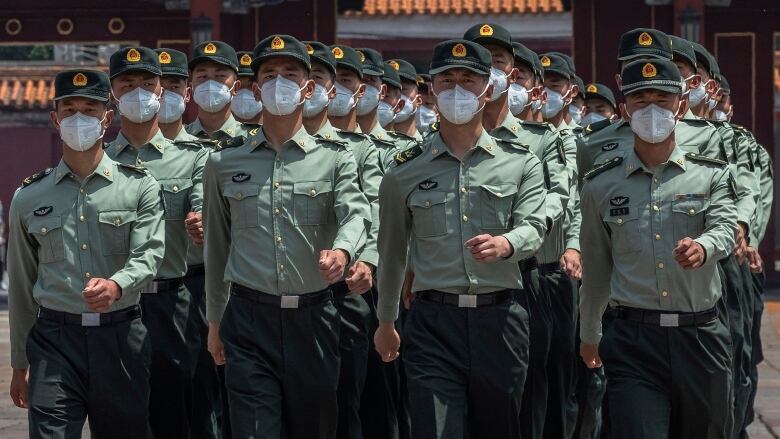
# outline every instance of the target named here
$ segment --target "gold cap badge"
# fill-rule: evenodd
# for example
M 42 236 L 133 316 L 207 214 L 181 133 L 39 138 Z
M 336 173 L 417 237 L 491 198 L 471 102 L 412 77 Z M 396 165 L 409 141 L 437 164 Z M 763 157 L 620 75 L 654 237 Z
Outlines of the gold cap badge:
M 653 42 L 653 40 L 650 34 L 646 32 L 642 32 L 644 33 L 641 33 L 638 39 L 638 43 L 642 46 L 650 46 Z
M 284 48 L 285 46 L 284 42 L 279 36 L 275 36 L 271 43 L 271 49 L 274 50 L 280 50 Z
M 467 54 L 467 50 L 465 46 L 461 43 L 459 43 L 452 47 L 452 55 L 456 57 L 465 57 Z
M 594 84 L 590 84 L 586 87 L 586 91 L 590 93 L 596 93 L 598 90 L 596 85 Z
M 215 54 L 217 50 L 216 46 L 212 43 L 208 43 L 204 48 L 204 50 L 203 50 L 205 54 Z
M 342 49 L 341 48 L 337 46 L 332 49 L 332 52 L 335 58 L 337 59 L 341 59 L 344 57 L 344 53 Z
M 551 61 L 549 57 L 545 56 L 542 56 L 540 60 L 542 66 L 544 67 L 548 67 L 551 65 Z
M 250 66 L 252 62 L 252 59 L 250 55 L 248 54 L 243 54 L 240 60 L 240 65 L 245 66 Z
M 494 32 L 493 28 L 490 25 L 486 24 L 480 28 L 480 35 L 483 36 L 492 36 Z
M 657 75 L 657 71 L 656 67 L 652 64 L 650 63 L 646 63 L 643 68 L 642 71 L 642 76 L 645 78 L 652 78 L 656 76 Z
M 86 86 L 87 84 L 87 76 L 82 73 L 78 73 L 73 77 L 73 81 L 72 81 L 74 86 Z
M 312 55 L 314 52 L 314 48 L 309 44 L 306 45 L 307 54 Z
M 168 53 L 163 51 L 162 53 L 161 51 L 158 57 L 160 64 L 170 64 L 172 61 L 171 57 Z
M 141 60 L 141 56 L 137 49 L 133 49 L 135 48 L 131 49 L 127 52 L 126 59 L 131 62 L 137 62 Z
M 395 70 L 398 71 L 400 68 L 400 66 L 398 62 L 394 60 L 392 60 L 387 63 Z

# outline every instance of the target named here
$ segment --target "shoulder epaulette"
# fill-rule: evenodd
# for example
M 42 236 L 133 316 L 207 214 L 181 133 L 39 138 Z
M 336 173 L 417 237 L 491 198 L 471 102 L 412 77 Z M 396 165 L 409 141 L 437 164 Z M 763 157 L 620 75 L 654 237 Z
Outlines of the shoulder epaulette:
M 53 172 L 54 168 L 48 168 L 44 170 L 34 174 L 24 179 L 22 183 L 23 187 L 26 187 L 35 182 L 40 180 Z
M 369 140 L 370 140 L 367 134 L 350 131 L 345 130 L 335 129 L 335 131 L 348 137 L 353 137 L 359 139 L 360 141 Z
M 199 139 L 197 140 L 177 141 L 173 141 L 173 144 L 180 146 L 192 148 L 196 149 L 200 149 L 205 148 L 206 144 L 210 144 L 210 142 L 204 142 L 203 140 Z
M 418 145 L 395 154 L 394 159 L 396 165 L 400 165 L 407 162 L 412 160 L 422 154 L 423 151 L 421 147 Z
M 248 130 L 260 128 L 262 126 L 261 124 L 251 123 L 242 122 L 241 125 Z
M 377 137 L 371 134 L 369 134 L 369 137 L 372 141 L 377 142 L 383 143 L 385 144 L 394 146 L 394 142 L 388 139 L 380 139 Z
M 122 168 L 130 170 L 146 175 L 148 174 L 146 168 L 128 164 L 121 163 L 117 163 L 118 166 Z
M 439 131 L 439 123 L 438 121 L 432 123 L 429 128 L 429 134 L 435 132 Z
M 413 137 L 405 134 L 393 131 L 388 131 L 388 135 L 392 137 L 399 138 L 405 140 L 412 140 L 416 141 L 417 140 Z
M 334 138 L 327 139 L 318 133 L 314 135 L 315 139 L 319 142 L 332 143 L 345 148 L 349 146 L 349 144 L 345 141 L 337 139 L 332 139 Z
M 685 157 L 691 160 L 707 163 L 715 164 L 721 166 L 726 166 L 728 163 L 725 161 L 718 159 L 691 152 L 685 153 Z
M 497 138 L 493 138 L 498 142 L 506 143 L 507 144 L 511 147 L 515 149 L 517 149 L 525 151 L 529 151 L 529 145 L 527 145 L 515 139 L 505 139 Z
M 595 167 L 584 175 L 584 179 L 588 180 L 593 178 L 598 175 L 612 168 L 619 166 L 623 161 L 623 157 L 615 157 L 602 164 Z
M 236 136 L 224 141 L 217 142 L 216 146 L 216 150 L 219 151 L 229 148 L 233 148 L 238 147 L 242 145 L 246 142 L 246 138 L 243 136 Z

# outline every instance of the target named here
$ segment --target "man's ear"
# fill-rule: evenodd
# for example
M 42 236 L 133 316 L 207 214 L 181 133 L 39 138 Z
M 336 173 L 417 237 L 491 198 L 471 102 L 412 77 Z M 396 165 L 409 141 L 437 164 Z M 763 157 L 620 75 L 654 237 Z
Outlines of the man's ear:
M 396 114 L 400 113 L 406 104 L 406 101 L 402 99 L 399 99 L 397 104 L 393 111 Z
M 616 74 L 615 76 L 615 80 L 617 87 L 617 88 L 619 91 L 622 87 L 622 78 L 620 74 Z
M 519 73 L 519 69 L 515 68 L 513 68 L 509 74 L 508 77 L 508 83 L 511 84 L 515 83 L 518 81 Z
M 419 108 L 422 104 L 422 98 L 419 92 L 411 102 L 413 105 L 414 109 L 415 109 Z
M 619 105 L 618 103 L 619 111 L 621 116 L 624 120 L 628 121 L 630 118 L 628 114 L 627 108 L 625 103 L 620 103 Z
M 334 82 L 331 88 L 328 92 L 327 95 L 329 100 L 330 100 L 334 99 L 337 93 L 336 90 L 335 82 Z M 315 86 L 316 88 L 316 83 Z
M 702 80 L 701 75 L 695 74 L 694 74 L 688 82 L 688 87 L 689 89 L 693 89 L 698 88 L 701 84 Z
M 359 86 L 356 94 L 356 98 L 360 99 L 361 98 L 365 95 L 366 85 L 362 83 Z
M 678 120 L 682 119 L 687 112 L 689 107 L 689 100 L 685 98 L 681 98 L 679 102 L 679 105 L 678 114 L 675 115 L 675 118 Z
M 256 101 L 261 101 L 261 89 L 259 85 L 259 83 L 255 82 L 252 87 L 252 90 Z
M 380 101 L 384 99 L 386 97 L 387 91 L 387 86 L 386 84 L 382 84 L 379 89 L 379 99 Z
M 105 116 L 104 124 L 103 128 L 104 130 L 108 129 L 112 122 L 113 121 L 114 111 L 110 109 L 107 109 Z
M 50 111 L 50 119 L 54 128 L 59 131 L 59 122 L 57 119 L 57 115 L 56 111 Z
M 313 95 L 315 87 L 315 81 L 308 79 L 302 88 L 301 94 L 305 101 L 306 100 L 310 99 Z
M 240 90 L 242 85 L 241 81 L 238 79 L 237 78 L 234 82 L 234 83 L 233 87 L 231 91 L 231 95 L 234 96 L 237 94 L 238 90 Z
M 184 100 L 185 104 L 189 103 L 192 97 L 192 89 L 190 85 L 189 85 L 185 87 L 184 94 Z

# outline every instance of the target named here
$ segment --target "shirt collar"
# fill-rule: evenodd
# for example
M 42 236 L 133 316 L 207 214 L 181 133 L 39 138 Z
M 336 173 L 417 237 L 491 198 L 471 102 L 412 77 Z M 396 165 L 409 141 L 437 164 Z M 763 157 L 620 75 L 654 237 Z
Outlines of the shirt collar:
M 483 129 L 473 149 L 481 149 L 494 156 L 495 154 L 494 150 L 497 146 L 496 139 L 491 136 Z M 449 153 L 449 149 L 442 139 L 440 132 L 436 132 L 431 141 L 431 153 L 434 158 L 437 158 L 446 152 Z
M 377 138 L 381 141 L 391 141 L 391 140 L 388 134 L 384 128 L 383 129 L 377 120 L 374 127 L 369 134 L 373 137 Z
M 113 176 L 116 169 L 116 164 L 104 151 L 103 156 L 95 169 L 85 180 L 85 181 L 89 180 L 92 176 L 99 176 L 113 183 Z M 55 170 L 55 184 L 59 184 L 64 178 L 70 175 L 76 176 L 62 158 Z
M 191 134 L 187 132 L 184 126 L 182 126 L 180 130 L 177 134 L 172 141 L 176 142 L 185 141 L 195 141 L 200 140 L 198 137 Z
M 291 144 L 291 142 L 298 146 L 301 150 L 305 152 L 315 145 L 316 139 L 308 134 L 303 126 L 294 134 L 292 138 L 284 144 Z M 257 132 L 249 141 L 253 151 L 261 145 L 270 148 L 270 146 L 264 133 L 264 129 L 260 127 Z
M 327 140 L 337 139 L 337 131 L 335 127 L 333 127 L 331 123 L 326 119 L 324 125 L 317 131 L 316 135 Z
M 233 138 L 237 132 L 237 127 L 238 123 L 235 119 L 231 112 L 225 122 L 221 126 L 215 133 L 221 132 Z M 202 125 L 201 121 L 197 117 L 190 125 L 190 132 L 197 136 L 203 136 L 212 137 L 206 131 Z M 214 133 L 211 133 L 212 136 Z
M 161 130 L 158 129 L 154 136 L 145 144 L 140 147 L 150 145 L 160 152 L 161 154 L 163 153 L 165 144 L 172 141 L 164 137 Z M 117 148 L 117 152 L 120 153 L 130 144 L 126 138 L 121 131 L 120 131 L 113 143 Z
M 640 169 L 647 173 L 652 174 L 652 173 L 643 163 L 636 153 L 636 151 L 633 147 L 624 164 L 626 179 L 635 172 Z M 675 146 L 667 162 L 658 166 L 675 166 L 684 171 L 686 170 L 686 158 L 684 153 L 679 147 Z

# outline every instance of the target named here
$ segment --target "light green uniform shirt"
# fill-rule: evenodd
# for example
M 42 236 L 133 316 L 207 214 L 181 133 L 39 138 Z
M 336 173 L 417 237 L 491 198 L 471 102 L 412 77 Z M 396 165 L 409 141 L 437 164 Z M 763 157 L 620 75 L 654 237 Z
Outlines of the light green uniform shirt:
M 390 167 L 394 166 L 394 156 L 398 153 L 418 145 L 418 142 L 410 138 L 406 138 L 391 134 L 382 128 L 377 121 L 370 133 L 367 133 L 375 145 L 378 152 L 381 167 L 383 172 L 387 172 Z
M 205 168 L 205 207 L 204 211 L 207 313 L 208 321 L 220 322 L 228 299 L 230 282 L 273 295 L 298 295 L 323 290 L 329 285 L 320 278 L 318 262 L 321 250 L 341 249 L 347 252 L 351 261 L 363 249 L 370 220 L 370 208 L 359 186 L 357 167 L 352 151 L 342 145 L 311 136 L 302 128 L 276 152 L 267 141 L 262 129 L 240 146 L 226 148 L 211 154 Z
M 563 148 L 567 157 L 567 163 L 568 173 L 570 180 L 570 201 L 567 205 L 566 212 L 562 226 L 564 250 L 571 249 L 580 250 L 580 240 L 581 218 L 579 192 L 577 183 L 579 172 L 576 159 L 577 153 L 577 139 L 580 137 L 575 133 L 575 129 L 580 129 L 575 123 L 569 124 L 564 123 L 559 129 L 563 144 Z M 547 255 L 547 258 L 541 260 L 542 263 L 547 263 L 558 262 L 563 252 L 556 255 Z
M 541 162 L 525 148 L 490 137 L 484 129 L 475 146 L 460 160 L 452 155 L 438 132 L 427 137 L 422 146 L 406 152 L 399 158 L 402 163 L 387 172 L 380 187 L 380 227 L 378 244 L 380 256 L 378 280 L 379 298 L 377 313 L 380 321 L 391 322 L 397 318 L 400 294 L 406 270 L 408 252 L 410 271 L 415 272 L 414 291 L 433 289 L 456 294 L 480 294 L 506 289 L 522 289 L 521 274 L 517 262 L 534 255 L 541 245 L 546 230 L 545 193 Z M 489 263 L 476 262 L 463 243 L 476 236 L 484 233 L 504 236 L 514 248 L 513 254 L 505 260 Z
M 114 141 L 108 144 L 105 152 L 116 161 L 130 165 L 143 166 L 158 181 L 161 188 L 164 205 L 165 235 L 165 256 L 161 267 L 157 274 L 157 279 L 173 279 L 183 277 L 187 270 L 186 255 L 191 241 L 183 222 L 189 212 L 201 212 L 203 202 L 203 184 L 202 175 L 208 151 L 193 143 L 174 143 L 163 136 L 159 130 L 148 143 L 137 148 L 131 145 L 121 132 Z
M 754 216 L 760 195 L 759 182 L 754 172 L 754 165 L 751 160 L 752 141 L 750 136 L 745 134 L 740 128 L 727 122 L 709 121 L 715 126 L 723 141 L 730 169 L 736 181 L 737 191 L 737 201 L 738 221 L 749 226 Z M 748 230 L 748 238 L 752 233 Z
M 163 259 L 164 237 L 160 191 L 158 183 L 144 171 L 119 165 L 104 154 L 95 171 L 83 181 L 79 181 L 63 160 L 46 175 L 17 190 L 10 207 L 10 235 L 8 249 L 9 305 L 12 368 L 27 368 L 26 347 L 27 336 L 35 321 L 39 306 L 76 314 L 88 312 L 82 293 L 88 281 L 94 277 L 114 280 L 121 288 L 122 296 L 107 311 L 114 311 L 139 303 L 139 289 L 154 277 Z
M 764 237 L 772 211 L 773 197 L 773 162 L 770 156 L 766 150 L 762 145 L 756 144 L 758 146 L 757 153 L 757 160 L 759 165 L 757 169 L 759 180 L 760 195 L 755 224 L 752 228 L 754 236 L 751 240 L 751 246 L 758 248 Z
M 237 121 L 232 114 L 229 114 L 228 118 L 218 130 L 212 133 L 208 133 L 203 127 L 199 119 L 197 118 L 191 123 L 186 126 L 186 131 L 190 134 L 202 139 L 208 139 L 222 141 L 228 140 L 234 137 L 243 136 L 247 136 L 251 126 Z
M 601 319 L 609 300 L 613 305 L 674 312 L 698 312 L 714 307 L 721 295 L 722 287 L 716 263 L 730 254 L 735 244 L 736 226 L 736 210 L 729 171 L 724 162 L 689 153 L 676 146 L 667 162 L 649 171 L 633 150 L 624 158 L 616 157 L 602 167 L 594 169 L 588 176 L 582 191 L 582 240 L 583 282 L 580 291 L 581 338 L 586 343 L 598 343 L 601 337 Z M 678 241 L 686 237 L 692 238 L 706 250 L 706 263 L 696 270 L 685 270 L 675 260 L 673 251 Z

